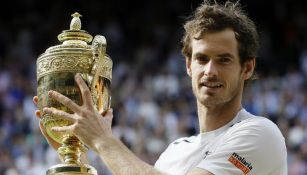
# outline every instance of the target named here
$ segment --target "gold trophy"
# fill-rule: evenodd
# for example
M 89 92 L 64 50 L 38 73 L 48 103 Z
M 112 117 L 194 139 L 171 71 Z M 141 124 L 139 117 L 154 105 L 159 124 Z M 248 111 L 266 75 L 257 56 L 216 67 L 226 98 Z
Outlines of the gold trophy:
M 37 76 L 38 86 L 37 90 L 38 98 L 38 108 L 42 111 L 44 107 L 53 107 L 71 113 L 73 112 L 63 105 L 53 99 L 48 97 L 48 91 L 53 90 L 57 91 L 68 97 L 78 104 L 82 105 L 82 100 L 79 88 L 75 82 L 74 77 L 76 73 L 80 74 L 90 88 L 92 97 L 97 110 L 105 112 L 110 108 L 110 88 L 112 77 L 112 61 L 106 53 L 106 39 L 102 36 L 96 34 L 91 45 L 87 45 L 92 41 L 92 36 L 87 32 L 81 29 L 80 13 L 74 13 L 70 26 L 70 30 L 65 30 L 58 35 L 58 39 L 62 44 L 50 47 L 42 54 L 37 58 Z M 55 126 L 66 126 L 72 124 L 67 120 L 56 116 L 42 113 L 41 121 L 46 130 L 47 134 L 57 142 L 61 144 L 57 151 L 59 155 L 63 156 L 64 163 L 52 166 L 45 174 L 50 175 L 97 175 L 97 171 L 90 165 L 84 164 L 80 161 L 80 155 L 85 154 L 87 150 L 86 146 L 79 141 L 78 138 L 71 133 L 63 132 L 54 132 L 50 129 Z

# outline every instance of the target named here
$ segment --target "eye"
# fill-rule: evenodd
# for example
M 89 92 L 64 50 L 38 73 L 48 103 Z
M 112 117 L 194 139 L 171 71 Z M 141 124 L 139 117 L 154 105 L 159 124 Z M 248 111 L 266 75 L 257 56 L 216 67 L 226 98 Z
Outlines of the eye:
M 197 62 L 202 63 L 207 63 L 209 60 L 209 58 L 205 56 L 195 56 L 194 58 Z
M 231 63 L 232 59 L 231 61 L 231 58 L 227 57 L 221 57 L 219 60 L 219 62 L 223 64 L 227 64 Z

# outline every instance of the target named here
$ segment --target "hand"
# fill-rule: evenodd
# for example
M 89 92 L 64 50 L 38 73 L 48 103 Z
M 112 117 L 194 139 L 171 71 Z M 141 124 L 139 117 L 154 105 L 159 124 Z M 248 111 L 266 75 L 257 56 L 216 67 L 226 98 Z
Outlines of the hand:
M 60 144 L 50 137 L 47 133 L 41 122 L 39 122 L 39 126 L 42 133 L 46 139 L 49 144 L 50 145 L 56 150 L 62 145 Z M 33 98 L 33 102 L 37 107 L 38 102 L 38 98 L 39 97 L 35 96 Z M 41 117 L 41 112 L 40 110 L 36 110 L 35 115 L 38 116 L 36 117 L 40 119 Z
M 54 108 L 43 108 L 44 112 L 53 115 L 59 116 L 72 122 L 72 124 L 68 126 L 58 127 L 53 127 L 52 130 L 58 132 L 70 132 L 79 138 L 81 142 L 88 146 L 92 149 L 97 152 L 99 147 L 103 142 L 109 138 L 113 137 L 111 127 L 113 115 L 113 110 L 109 109 L 105 115 L 101 115 L 102 111 L 98 112 L 93 103 L 90 90 L 78 73 L 75 78 L 75 79 L 80 89 L 83 102 L 81 106 L 78 105 L 70 99 L 63 95 L 55 91 L 49 91 L 48 94 L 50 97 L 56 100 L 64 105 L 74 112 L 73 114 L 68 113 Z

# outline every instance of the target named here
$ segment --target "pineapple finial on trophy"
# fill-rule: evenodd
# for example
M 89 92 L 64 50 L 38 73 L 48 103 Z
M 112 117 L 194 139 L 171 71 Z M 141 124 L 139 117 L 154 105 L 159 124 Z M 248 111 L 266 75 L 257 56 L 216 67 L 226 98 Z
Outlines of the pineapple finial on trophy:
M 80 17 L 82 17 L 82 15 L 77 12 L 76 12 L 70 16 L 74 17 L 73 18 L 70 24 L 70 30 L 80 30 L 81 28 L 81 22 Z

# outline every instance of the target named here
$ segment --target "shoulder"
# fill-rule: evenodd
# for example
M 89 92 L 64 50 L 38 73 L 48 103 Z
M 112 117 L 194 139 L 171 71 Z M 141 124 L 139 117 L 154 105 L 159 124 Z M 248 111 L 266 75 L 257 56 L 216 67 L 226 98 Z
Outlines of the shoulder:
M 235 124 L 229 129 L 225 135 L 224 142 L 225 146 L 227 145 L 233 149 L 233 153 L 239 153 L 245 156 L 250 158 L 254 163 L 254 164 L 258 164 L 258 167 L 269 165 L 273 167 L 280 167 L 285 166 L 286 163 L 287 151 L 284 137 L 283 136 L 277 125 L 270 120 L 264 117 L 257 116 L 253 116 Z
M 156 161 L 155 166 L 157 168 L 161 171 L 170 172 L 171 170 L 175 172 L 179 172 L 185 170 L 189 164 L 188 161 L 193 152 L 197 147 L 197 138 L 196 136 L 192 136 L 190 137 L 183 137 L 176 140 L 169 144 L 169 145 L 165 151 L 160 155 L 158 160 Z
M 170 144 L 170 145 L 174 145 L 172 144 L 176 145 L 182 143 L 194 143 L 196 140 L 197 136 L 192 136 L 188 137 L 184 137 L 177 139 Z
M 176 140 L 169 144 L 165 151 L 162 153 L 160 157 L 162 157 L 167 154 L 169 157 L 169 154 L 177 154 L 177 151 L 188 149 L 194 148 L 196 144 L 198 136 L 191 136 L 189 137 L 182 137 Z
M 238 122 L 231 126 L 227 132 L 227 134 L 229 134 L 234 136 L 239 135 L 248 136 L 252 137 L 249 139 L 255 138 L 259 139 L 263 139 L 271 137 L 273 137 L 280 140 L 280 141 L 284 142 L 284 138 L 281 132 L 275 123 L 274 123 L 270 120 L 264 117 L 258 116 L 253 115 L 247 112 L 244 114 L 249 116 L 249 117 Z
M 245 111 L 242 115 L 243 119 L 236 123 L 231 126 L 225 134 L 225 141 L 234 142 L 238 142 L 242 144 L 243 139 L 245 143 L 253 145 L 253 147 L 257 147 L 261 148 L 261 146 L 268 148 L 268 143 L 272 143 L 272 145 L 269 145 L 275 148 L 278 147 L 281 149 L 286 149 L 285 146 L 285 140 L 280 130 L 275 123 L 274 123 L 270 120 L 264 117 L 258 116 L 256 116 Z
M 230 127 L 220 139 L 220 141 L 213 152 L 202 161 L 197 167 L 208 170 L 216 174 L 239 174 L 239 172 L 247 172 L 251 171 L 251 174 L 285 174 L 287 166 L 287 152 L 285 144 L 285 140 L 276 124 L 264 117 L 256 116 L 244 111 L 236 122 L 230 126 Z

